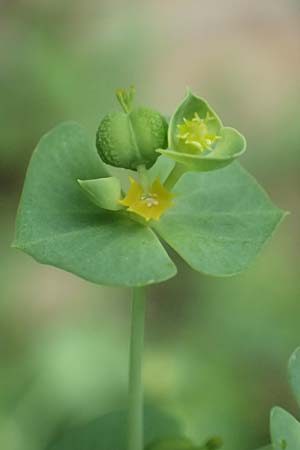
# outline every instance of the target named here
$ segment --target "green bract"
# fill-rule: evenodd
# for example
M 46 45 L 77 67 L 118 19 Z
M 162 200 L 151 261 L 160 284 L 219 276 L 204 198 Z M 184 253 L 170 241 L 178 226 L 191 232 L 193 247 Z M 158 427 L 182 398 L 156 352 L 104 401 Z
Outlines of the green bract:
M 77 123 L 63 123 L 41 139 L 31 159 L 18 212 L 14 246 L 28 253 L 41 263 L 50 264 L 73 273 L 95 283 L 124 286 L 142 286 L 167 280 L 176 274 L 176 268 L 160 240 L 167 242 L 194 269 L 213 275 L 232 275 L 245 269 L 259 252 L 284 216 L 284 212 L 275 207 L 253 178 L 236 163 L 227 168 L 211 173 L 186 173 L 176 185 L 173 192 L 176 196 L 174 200 L 175 205 L 168 209 L 158 222 L 151 221 L 147 224 L 140 224 L 124 211 L 109 211 L 117 208 L 119 186 L 115 179 L 109 178 L 89 138 Z M 171 167 L 161 156 L 152 170 L 164 180 Z M 106 194 L 109 198 L 108 204 L 105 199 Z M 76 180 L 82 180 L 80 186 Z
M 93 180 L 78 180 L 78 182 L 81 187 L 85 192 L 93 203 L 101 208 L 109 210 L 116 211 L 122 209 L 122 207 L 119 202 L 121 198 L 121 184 L 119 179 L 115 177 L 109 177 L 105 178 L 101 178 Z
M 96 140 L 96 145 L 101 159 L 106 163 L 113 166 L 135 170 L 141 165 L 150 168 L 155 162 L 158 156 L 156 148 L 167 148 L 167 132 L 168 126 L 166 121 L 161 114 L 151 109 L 143 107 L 137 107 L 132 109 L 134 91 L 131 87 L 129 98 L 125 90 L 117 90 L 117 96 L 125 112 L 114 112 L 107 115 L 102 120 L 98 129 Z
M 59 126 L 41 140 L 33 155 L 27 174 L 17 219 L 15 246 L 30 254 L 39 262 L 53 265 L 74 273 L 92 282 L 103 284 L 137 286 L 162 281 L 175 275 L 177 270 L 152 230 L 122 216 L 117 212 L 109 212 L 96 206 L 87 197 L 77 182 L 78 179 L 87 180 L 100 178 L 108 175 L 84 131 L 80 126 L 74 123 L 66 123 Z
M 221 120 L 205 100 L 196 96 L 189 90 L 186 96 L 171 118 L 168 132 L 169 150 L 156 150 L 160 153 L 168 157 L 185 166 L 187 170 L 196 171 L 209 171 L 219 169 L 229 164 L 244 153 L 246 146 L 245 138 L 236 130 L 230 127 L 223 127 Z

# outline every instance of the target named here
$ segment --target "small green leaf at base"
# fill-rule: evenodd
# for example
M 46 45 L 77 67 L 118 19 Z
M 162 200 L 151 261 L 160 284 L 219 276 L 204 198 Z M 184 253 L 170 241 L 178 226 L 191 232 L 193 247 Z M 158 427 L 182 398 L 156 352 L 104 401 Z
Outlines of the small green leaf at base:
M 289 381 L 296 399 L 299 406 L 300 406 L 300 346 L 299 348 L 295 350 L 295 351 L 290 358 L 288 368 Z
M 96 205 L 106 210 L 116 211 L 124 208 L 118 203 L 121 198 L 121 184 L 119 179 L 115 177 L 106 177 L 108 178 L 103 178 L 91 180 L 77 180 L 80 186 L 92 202 Z
M 281 408 L 275 407 L 271 412 L 271 423 L 270 423 L 272 443 L 273 443 L 274 450 L 296 450 L 300 449 L 300 423 L 290 414 Z

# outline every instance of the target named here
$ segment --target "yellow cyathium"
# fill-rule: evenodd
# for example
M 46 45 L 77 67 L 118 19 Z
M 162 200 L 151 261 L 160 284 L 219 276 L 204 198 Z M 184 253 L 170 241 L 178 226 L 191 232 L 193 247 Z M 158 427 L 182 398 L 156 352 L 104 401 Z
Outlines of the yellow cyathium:
M 163 186 L 158 177 L 153 183 L 151 187 L 147 193 L 145 193 L 140 185 L 131 177 L 129 177 L 130 181 L 130 188 L 127 194 L 123 199 L 119 201 L 120 204 L 127 207 L 127 211 L 134 212 L 148 221 L 153 220 L 159 220 L 162 214 L 170 207 L 174 205 L 172 201 L 175 196 L 171 193 Z

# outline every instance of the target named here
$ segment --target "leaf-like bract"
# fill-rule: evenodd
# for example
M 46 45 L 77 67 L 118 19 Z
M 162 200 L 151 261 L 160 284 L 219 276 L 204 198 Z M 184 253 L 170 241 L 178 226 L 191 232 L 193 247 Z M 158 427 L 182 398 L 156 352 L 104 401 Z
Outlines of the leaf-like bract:
M 168 210 L 154 227 L 161 237 L 194 269 L 210 275 L 221 276 L 232 275 L 240 272 L 246 268 L 261 250 L 264 244 L 270 237 L 286 213 L 275 207 L 266 194 L 257 183 L 237 162 L 219 171 L 207 173 L 186 173 L 177 184 L 174 190 L 176 206 Z
M 108 176 L 96 152 L 82 128 L 74 123 L 66 123 L 57 127 L 40 141 L 32 157 L 28 170 L 17 218 L 15 241 L 13 245 L 34 257 L 38 262 L 52 265 L 73 273 L 95 283 L 112 285 L 137 286 L 157 283 L 175 275 L 176 268 L 159 241 L 151 229 L 122 216 L 117 212 L 110 212 L 100 209 L 89 200 L 80 187 L 77 180 L 89 180 Z

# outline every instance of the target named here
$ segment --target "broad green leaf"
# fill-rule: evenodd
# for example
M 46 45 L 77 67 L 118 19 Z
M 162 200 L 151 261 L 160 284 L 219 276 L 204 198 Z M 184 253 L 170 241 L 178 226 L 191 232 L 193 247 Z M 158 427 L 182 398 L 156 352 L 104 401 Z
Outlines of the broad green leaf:
M 288 367 L 289 381 L 296 399 L 299 405 L 300 405 L 300 346 L 299 348 L 295 350 L 295 351 L 290 358 Z
M 66 431 L 53 445 L 49 446 L 47 450 L 127 450 L 127 417 L 125 412 L 118 412 L 116 413 L 111 413 L 90 422 L 89 423 Z M 157 439 L 172 435 L 176 436 L 180 436 L 181 431 L 178 422 L 173 418 L 168 416 L 154 408 L 146 408 L 145 413 L 144 441 L 146 445 Z
M 156 150 L 161 154 L 174 160 L 179 163 L 184 165 L 191 171 L 209 171 L 222 168 L 228 165 L 235 159 L 243 154 L 246 148 L 246 142 L 244 137 L 235 129 L 228 127 L 223 127 L 219 133 L 221 138 L 212 152 L 203 155 L 183 153 L 178 151 L 168 150 Z
M 246 268 L 261 250 L 266 241 L 270 238 L 276 227 L 284 217 L 285 213 L 274 206 L 266 194 L 248 173 L 236 163 L 219 171 L 208 173 L 189 173 L 184 175 L 176 185 L 173 192 L 177 196 L 174 200 L 175 206 L 166 211 L 161 220 L 152 226 L 164 240 L 194 269 L 210 275 L 221 276 L 231 275 L 240 272 Z
M 196 171 L 209 171 L 219 169 L 229 164 L 235 159 L 243 154 L 246 149 L 246 140 L 238 131 L 230 127 L 223 127 L 221 120 L 205 100 L 196 96 L 189 89 L 186 96 L 171 118 L 168 132 L 169 150 L 156 150 L 160 153 L 187 167 L 187 170 Z M 203 121 L 201 127 L 197 129 L 197 118 Z M 186 129 L 182 132 L 182 126 Z M 190 128 L 185 127 L 188 123 Z M 208 141 L 203 138 L 207 137 Z
M 57 127 L 40 141 L 32 157 L 28 170 L 17 218 L 15 241 L 13 245 L 34 257 L 38 262 L 52 265 L 73 273 L 95 283 L 114 285 L 137 286 L 160 282 L 175 275 L 176 268 L 151 229 L 122 216 L 117 212 L 104 211 L 92 203 L 84 194 L 77 181 L 100 178 L 107 176 L 95 149 L 80 126 L 74 123 L 66 123 Z
M 121 184 L 119 179 L 115 177 L 107 177 L 105 178 L 101 178 L 90 180 L 77 180 L 82 189 L 93 203 L 101 208 L 108 210 L 115 211 L 122 209 L 122 206 L 118 203 L 121 198 Z
M 294 417 L 284 410 L 276 406 L 271 412 L 271 421 L 270 425 L 271 429 L 271 436 L 274 450 L 296 450 L 300 449 L 300 424 Z

